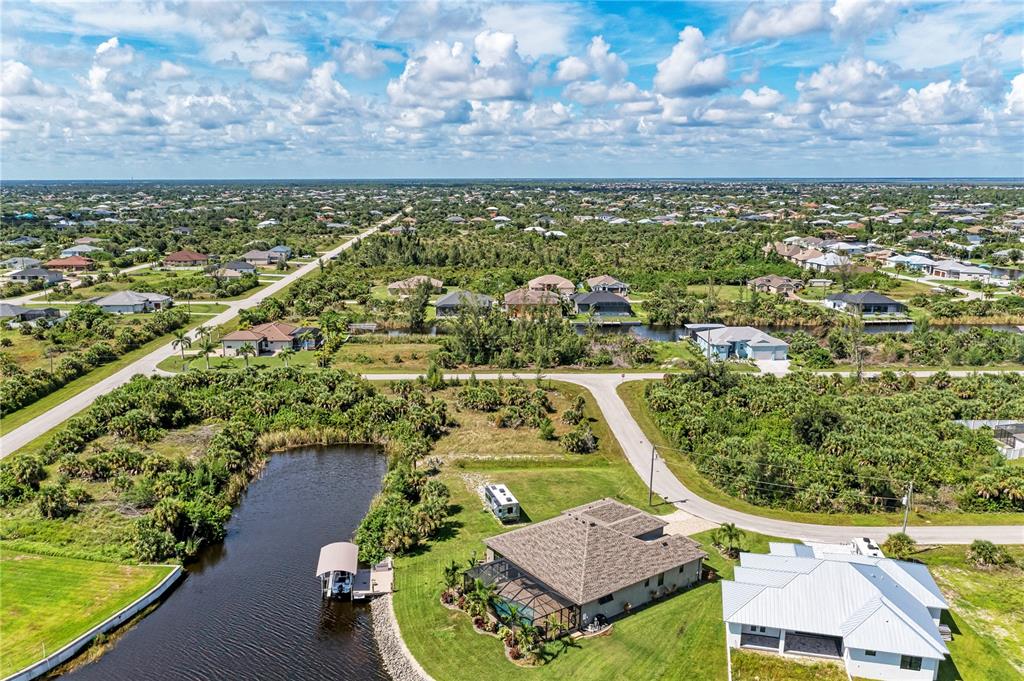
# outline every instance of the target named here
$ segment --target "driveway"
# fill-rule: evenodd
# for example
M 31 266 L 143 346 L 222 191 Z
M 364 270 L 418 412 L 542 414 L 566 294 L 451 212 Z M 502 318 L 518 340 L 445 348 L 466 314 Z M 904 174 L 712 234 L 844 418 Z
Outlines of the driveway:
M 778 376 L 786 375 L 789 371 L 790 365 L 790 360 L 753 360 L 761 374 L 772 374 Z

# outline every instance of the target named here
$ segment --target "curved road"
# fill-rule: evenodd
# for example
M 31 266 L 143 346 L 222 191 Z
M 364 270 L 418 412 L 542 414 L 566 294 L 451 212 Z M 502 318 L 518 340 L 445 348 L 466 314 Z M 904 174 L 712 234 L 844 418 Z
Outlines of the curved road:
M 0 458 L 5 457 L 91 405 L 97 396 L 104 394 L 126 383 L 137 374 L 153 374 L 160 362 L 176 353 L 176 349 L 169 343 L 145 356 L 8 433 L 0 438 Z M 243 300 L 221 303 L 228 305 L 228 309 L 207 320 L 199 326 L 213 328 L 232 320 L 241 310 L 253 307 L 297 280 L 318 268 L 318 262 L 313 260 Z M 324 260 L 329 260 L 398 218 L 402 213 L 396 213 L 320 257 Z M 195 330 L 191 335 L 195 339 Z
M 697 517 L 717 523 L 731 522 L 742 528 L 767 535 L 823 542 L 847 542 L 854 537 L 866 534 L 881 542 L 890 534 L 901 529 L 896 527 L 867 527 L 809 524 L 773 519 L 733 510 L 703 499 L 687 488 L 669 469 L 660 456 L 655 457 L 653 485 L 655 493 L 674 504 L 678 509 Z M 650 475 L 652 445 L 617 392 L 617 386 L 628 381 L 663 378 L 664 373 L 603 374 L 547 373 L 542 378 L 578 384 L 590 391 L 633 468 L 646 485 Z M 1004 544 L 1024 544 L 1024 526 L 911 526 L 907 532 L 920 542 L 930 544 L 967 544 L 978 538 Z M 397 380 L 415 378 L 417 374 L 368 374 L 363 377 L 372 380 Z M 535 378 L 537 374 L 503 374 L 526 380 Z M 496 379 L 500 374 L 475 374 L 480 379 Z M 450 374 L 449 377 L 468 378 L 470 374 Z M 915 372 L 926 376 L 929 372 Z

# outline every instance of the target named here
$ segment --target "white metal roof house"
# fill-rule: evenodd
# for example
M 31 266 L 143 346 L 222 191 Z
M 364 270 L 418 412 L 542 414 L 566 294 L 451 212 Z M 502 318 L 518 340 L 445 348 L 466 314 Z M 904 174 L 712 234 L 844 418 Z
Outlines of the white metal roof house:
M 746 326 L 734 327 L 724 326 L 698 331 L 694 336 L 694 340 L 701 349 L 702 354 L 709 354 L 719 360 L 725 360 L 731 358 L 762 360 L 787 360 L 789 344 L 784 341 L 752 327 Z
M 113 293 L 92 302 L 102 308 L 105 312 L 117 314 L 127 314 L 148 312 L 171 307 L 173 303 L 171 296 L 149 292 L 138 292 L 127 290 Z
M 827 546 L 815 547 L 797 544 L 771 542 L 769 554 L 742 553 L 732 581 L 722 581 L 723 611 L 729 647 L 773 651 L 785 655 L 802 655 L 841 659 L 851 677 L 892 681 L 937 680 L 939 665 L 949 652 L 939 628 L 941 613 L 949 607 L 925 565 L 848 552 L 829 553 Z

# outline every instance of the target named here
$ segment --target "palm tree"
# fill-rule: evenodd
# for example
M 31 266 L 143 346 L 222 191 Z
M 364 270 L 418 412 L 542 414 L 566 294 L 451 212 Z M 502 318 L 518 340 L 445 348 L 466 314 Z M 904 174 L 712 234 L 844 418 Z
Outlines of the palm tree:
M 245 343 L 236 350 L 236 354 L 242 356 L 244 359 L 246 368 L 249 368 L 249 357 L 257 354 L 256 348 L 250 343 Z
M 732 554 L 735 546 L 741 541 L 744 535 L 743 531 L 736 527 L 735 523 L 725 523 L 721 525 L 721 538 L 726 543 L 728 552 Z
M 207 340 L 212 339 L 213 331 L 211 327 L 203 325 L 204 326 L 199 326 L 196 330 L 196 336 L 201 339 L 205 339 Z
M 172 342 L 172 348 L 180 348 L 183 370 L 185 366 L 185 357 L 184 353 L 186 349 L 191 348 L 192 342 L 188 335 L 187 331 L 183 330 L 178 330 L 174 332 L 174 339 Z
M 199 347 L 200 353 L 204 356 L 207 370 L 210 370 L 210 364 L 209 355 L 216 351 L 217 345 L 208 336 L 201 341 Z
M 454 590 L 458 584 L 458 580 L 461 570 L 458 564 L 453 559 L 443 570 L 443 580 L 446 590 Z
M 190 289 L 182 292 L 181 297 L 186 301 L 187 305 L 187 310 L 190 315 L 191 313 L 191 300 L 193 299 L 194 295 L 193 291 Z
M 286 368 L 290 367 L 289 366 L 289 360 L 295 353 L 294 348 L 286 347 L 278 353 L 283 361 Z

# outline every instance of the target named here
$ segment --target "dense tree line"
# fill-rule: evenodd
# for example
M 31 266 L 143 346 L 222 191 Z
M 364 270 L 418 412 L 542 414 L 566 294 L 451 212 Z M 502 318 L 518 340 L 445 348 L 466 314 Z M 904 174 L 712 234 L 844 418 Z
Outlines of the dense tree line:
M 451 425 L 444 403 L 415 388 L 398 397 L 387 397 L 359 378 L 337 371 L 301 372 L 292 368 L 266 372 L 191 372 L 170 378 L 141 378 L 99 398 L 87 412 L 73 419 L 47 443 L 39 457 L 17 454 L 0 462 L 0 501 L 4 504 L 34 503 L 45 505 L 44 518 L 73 514 L 79 504 L 89 503 L 76 494 L 75 481 L 109 480 L 125 505 L 139 514 L 126 537 L 116 538 L 129 544 L 136 559 L 149 561 L 193 555 L 203 543 L 221 539 L 230 508 L 271 449 L 313 442 L 372 442 L 382 444 L 389 454 L 389 472 L 382 492 L 360 532 L 366 557 L 406 550 L 433 534 L 447 515 L 447 489 L 415 470 L 415 462 L 430 452 L 431 443 Z M 218 424 L 217 432 L 198 457 L 141 454 L 138 448 L 169 431 L 200 423 Z M 48 485 L 43 466 L 55 464 L 60 476 Z M 96 442 L 105 436 L 115 436 L 116 444 L 108 448 Z
M 958 299 L 953 295 L 936 296 L 932 295 L 918 295 L 910 300 L 910 304 L 926 309 L 936 318 L 981 317 L 1006 316 L 1024 317 L 1024 296 L 1010 295 L 992 299 L 978 299 L 968 300 Z
M 136 325 L 117 325 L 114 316 L 103 312 L 97 305 L 81 304 L 71 309 L 63 321 L 48 328 L 43 323 L 35 327 L 26 326 L 21 327 L 40 341 L 50 341 L 52 352 L 69 351 L 53 367 L 52 371 L 42 368 L 25 371 L 6 352 L 0 352 L 0 415 L 9 414 L 28 405 L 57 390 L 73 380 L 157 338 L 187 325 L 190 318 L 185 309 L 175 308 L 158 311 Z M 84 350 L 73 350 L 85 346 Z
M 854 512 L 896 509 L 911 479 L 919 500 L 928 506 L 983 511 L 1024 511 L 1024 471 L 1010 464 L 998 453 L 991 432 L 973 431 L 954 422 L 959 419 L 1019 419 L 1024 412 L 1024 378 L 1016 375 L 984 375 L 954 380 L 943 374 L 920 381 L 911 376 L 886 373 L 878 380 L 858 381 L 799 373 L 781 379 L 740 377 L 713 366 L 648 386 L 644 397 L 659 427 L 707 479 L 729 494 L 760 505 L 821 512 Z

